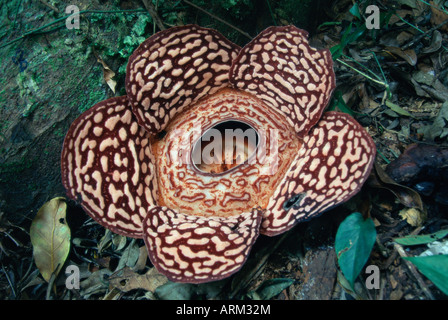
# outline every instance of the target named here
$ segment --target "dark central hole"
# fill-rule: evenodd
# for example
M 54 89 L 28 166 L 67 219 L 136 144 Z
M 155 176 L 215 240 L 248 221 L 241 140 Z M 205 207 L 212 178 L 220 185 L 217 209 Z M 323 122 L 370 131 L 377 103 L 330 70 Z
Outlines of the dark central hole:
M 206 131 L 196 143 L 193 149 L 192 158 L 194 164 L 198 170 L 206 173 L 217 174 L 223 173 L 247 161 L 256 151 L 259 139 L 258 133 L 249 124 L 239 121 L 232 120 L 219 123 Z

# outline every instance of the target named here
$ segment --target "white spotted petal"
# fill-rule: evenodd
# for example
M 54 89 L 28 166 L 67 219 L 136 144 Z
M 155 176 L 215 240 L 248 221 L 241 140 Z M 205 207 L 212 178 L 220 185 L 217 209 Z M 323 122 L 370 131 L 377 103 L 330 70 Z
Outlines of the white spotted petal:
M 127 65 L 126 80 L 126 91 L 135 113 L 140 124 L 150 133 L 157 133 L 164 129 L 174 116 L 206 95 L 212 94 L 220 89 L 228 86 L 228 75 L 230 67 L 240 48 L 214 30 L 200 27 L 195 25 L 184 26 L 171 28 L 160 32 L 145 40 L 131 56 Z
M 151 260 L 158 270 L 171 280 L 177 282 L 199 283 L 213 281 L 225 278 L 238 271 L 247 259 L 250 250 L 259 234 L 259 227 L 261 220 L 261 213 L 258 209 L 254 209 L 250 212 L 243 213 L 236 217 L 202 217 L 183 214 L 166 207 L 154 207 L 148 213 L 143 226 L 145 236 L 144 240 Z
M 151 150 L 149 134 L 139 126 L 132 112 L 126 96 L 107 99 L 97 104 L 85 112 L 73 122 L 65 138 L 61 158 L 62 181 L 69 197 L 76 201 L 80 201 L 82 206 L 91 217 L 105 227 L 119 234 L 132 237 L 142 237 L 142 222 L 150 207 L 154 205 L 158 197 L 157 185 L 155 177 L 154 157 Z
M 241 50 L 234 62 L 230 71 L 230 81 L 233 86 L 257 96 L 267 105 L 285 116 L 299 137 L 304 137 L 320 118 L 331 97 L 332 92 L 335 87 L 335 76 L 333 70 L 333 63 L 330 50 L 317 50 L 309 46 L 307 38 L 309 33 L 293 26 L 286 26 L 282 27 L 270 27 L 264 30 Z
M 362 128 L 360 124 L 347 114 L 338 112 L 326 112 L 317 124 L 304 139 L 302 146 L 283 180 L 274 192 L 264 212 L 261 233 L 267 235 L 273 236 L 287 231 L 300 221 L 304 221 L 316 216 L 348 200 L 358 192 L 370 174 L 375 159 L 376 149 L 375 145 L 369 134 Z

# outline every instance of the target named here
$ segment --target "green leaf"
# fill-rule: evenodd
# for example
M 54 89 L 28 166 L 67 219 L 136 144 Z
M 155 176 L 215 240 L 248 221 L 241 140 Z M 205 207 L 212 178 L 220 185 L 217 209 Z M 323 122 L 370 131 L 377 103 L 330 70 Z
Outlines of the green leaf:
M 342 35 L 340 43 L 330 48 L 330 51 L 332 55 L 333 60 L 335 60 L 340 57 L 345 47 L 351 43 L 355 41 L 366 31 L 366 27 L 364 23 L 359 24 L 352 32 L 353 23 L 351 23 L 346 29 Z
M 404 245 L 408 246 L 425 244 L 433 242 L 441 239 L 448 235 L 448 229 L 445 229 L 431 234 L 423 235 L 412 235 L 400 238 L 397 238 L 393 240 L 400 245 Z
M 352 286 L 353 288 L 355 280 L 361 271 L 368 259 L 376 239 L 376 232 L 374 223 L 370 218 L 365 220 L 359 212 L 355 212 L 347 217 L 340 225 L 337 232 L 335 242 L 335 248 L 339 265 L 343 274 Z
M 347 43 L 347 40 L 346 40 L 348 36 L 351 31 L 353 25 L 351 22 L 350 24 L 346 29 L 343 35 L 342 35 L 340 43 L 330 48 L 330 51 L 332 55 L 333 60 L 335 60 L 340 57 Z
M 419 270 L 419 271 L 435 284 L 442 292 L 448 295 L 448 255 L 432 255 L 434 256 L 412 257 L 406 257 L 402 258 L 412 262 Z
M 349 11 L 351 14 L 361 20 L 361 16 L 359 10 L 359 6 L 356 2 L 351 8 Z
M 410 113 L 399 106 L 398 105 L 391 102 L 387 100 L 385 102 L 386 106 L 387 106 L 392 110 L 397 113 L 402 115 L 407 116 L 414 118 L 414 116 L 410 114 Z
M 319 25 L 317 29 L 320 30 L 324 27 L 327 26 L 341 25 L 343 23 L 339 22 L 335 22 L 331 21 L 329 22 L 325 22 L 320 25 Z
M 254 291 L 249 292 L 248 295 L 251 298 L 255 300 L 268 300 L 280 294 L 283 290 L 287 288 L 294 283 L 294 279 L 284 278 L 276 278 L 274 279 L 266 280 Z
M 355 291 L 352 285 L 350 284 L 349 283 L 343 274 L 339 269 L 337 272 L 337 283 L 342 287 L 344 291 L 355 299 L 358 300 L 366 300 L 366 298 L 359 293 Z
M 32 222 L 30 230 L 30 236 L 33 249 L 33 256 L 37 267 L 45 280 L 49 282 L 53 273 L 56 277 L 61 269 L 69 253 L 71 233 L 66 220 L 66 206 L 65 199 L 61 197 L 57 197 L 45 203 L 40 209 Z
M 334 93 L 334 97 L 330 106 L 327 111 L 331 111 L 336 109 L 337 108 L 341 111 L 348 114 L 352 116 L 354 116 L 354 112 L 347 106 L 342 96 L 342 92 L 341 91 L 337 91 Z

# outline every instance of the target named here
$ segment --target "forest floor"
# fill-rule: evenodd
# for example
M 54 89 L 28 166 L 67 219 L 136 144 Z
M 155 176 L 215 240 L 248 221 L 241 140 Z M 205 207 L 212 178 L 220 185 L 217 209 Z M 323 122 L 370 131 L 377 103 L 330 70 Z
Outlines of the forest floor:
M 369 179 L 357 196 L 317 218 L 300 224 L 285 234 L 271 238 L 260 235 L 245 266 L 230 278 L 208 284 L 194 285 L 170 283 L 150 265 L 143 241 L 113 234 L 91 220 L 76 203 L 68 200 L 67 221 L 71 231 L 70 253 L 65 264 L 79 266 L 81 285 L 79 290 L 67 288 L 63 271 L 48 284 L 43 278 L 33 259 L 33 246 L 30 239 L 30 225 L 40 207 L 52 198 L 65 196 L 60 173 L 60 154 L 64 137 L 72 121 L 95 103 L 110 97 L 124 94 L 124 76 L 127 59 L 138 44 L 158 30 L 154 17 L 148 13 L 143 1 L 70 1 L 81 10 L 80 29 L 66 28 L 66 4 L 58 0 L 15 0 L 1 3 L 0 62 L 2 68 L 0 99 L 0 299 L 116 299 L 129 300 L 152 299 L 256 299 L 260 297 L 283 300 L 310 299 L 328 300 L 365 299 L 394 300 L 418 300 L 447 299 L 446 295 L 411 263 L 403 258 L 418 256 L 428 250 L 448 254 L 447 240 L 412 246 L 399 245 L 394 239 L 410 235 L 428 234 L 448 229 L 448 15 L 442 1 L 399 0 L 395 1 L 319 1 L 318 7 L 305 0 L 301 9 L 292 0 L 228 1 L 156 1 L 158 17 L 165 27 L 192 23 L 216 29 L 232 41 L 242 46 L 267 26 L 292 24 L 309 31 L 311 46 L 332 49 L 337 86 L 328 108 L 351 114 L 366 128 L 376 143 L 378 152 L 375 166 Z M 365 285 L 369 274 L 363 270 L 353 288 L 348 288 L 339 269 L 334 247 L 336 231 L 343 219 L 353 212 L 360 212 L 375 223 L 377 235 L 376 242 L 366 266 L 376 265 L 380 272 L 379 286 L 369 289 Z M 366 28 L 377 20 L 365 8 L 373 3 L 379 10 L 378 28 Z

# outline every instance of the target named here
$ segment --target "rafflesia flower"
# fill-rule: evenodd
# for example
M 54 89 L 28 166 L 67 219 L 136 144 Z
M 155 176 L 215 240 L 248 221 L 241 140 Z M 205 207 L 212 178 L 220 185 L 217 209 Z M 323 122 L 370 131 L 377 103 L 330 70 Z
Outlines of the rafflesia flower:
M 323 112 L 336 85 L 331 56 L 328 50 L 315 50 L 308 45 L 307 32 L 292 26 L 267 28 L 242 49 L 214 30 L 188 25 L 162 31 L 145 40 L 129 59 L 126 77 L 126 96 L 116 97 L 97 103 L 73 122 L 65 139 L 62 154 L 62 180 L 69 197 L 79 202 L 86 212 L 101 225 L 121 235 L 144 239 L 152 264 L 172 281 L 198 283 L 222 279 L 238 271 L 244 263 L 259 233 L 272 236 L 285 232 L 297 223 L 311 218 L 347 200 L 359 191 L 371 169 L 376 151 L 373 141 L 364 129 L 348 115 L 336 112 Z

